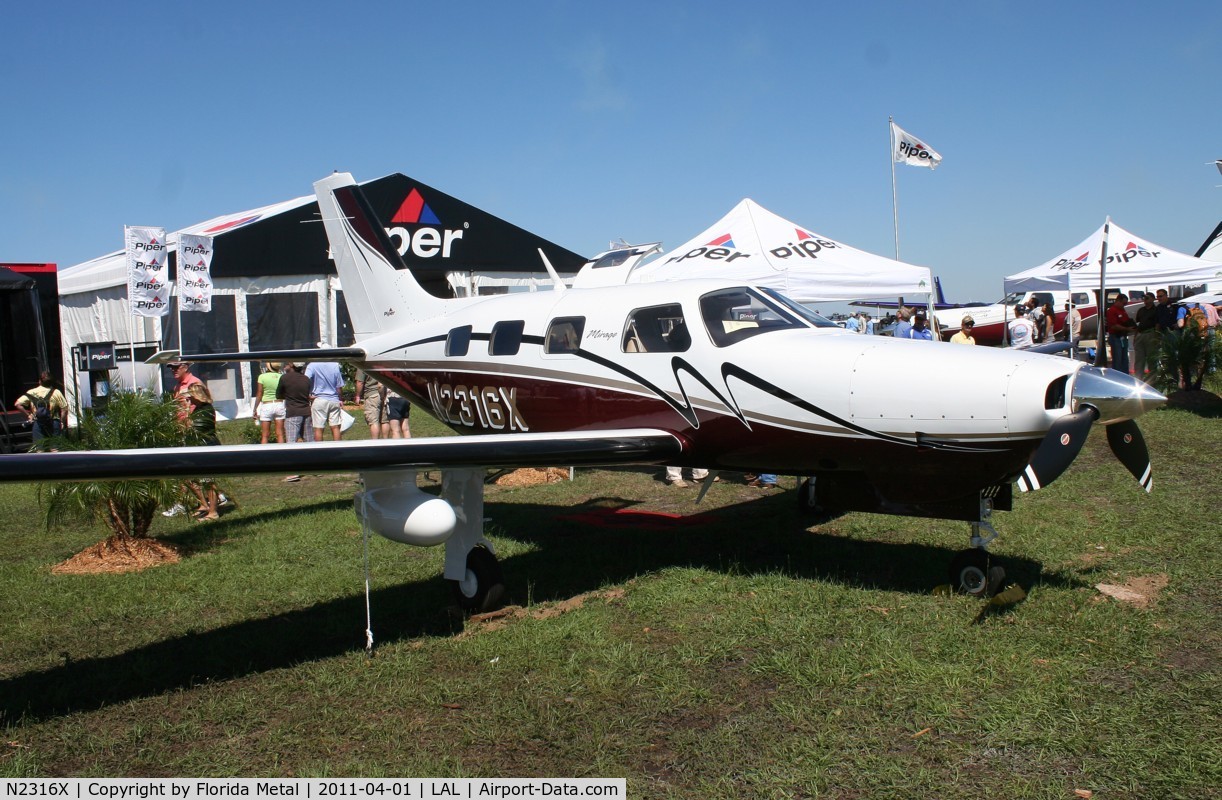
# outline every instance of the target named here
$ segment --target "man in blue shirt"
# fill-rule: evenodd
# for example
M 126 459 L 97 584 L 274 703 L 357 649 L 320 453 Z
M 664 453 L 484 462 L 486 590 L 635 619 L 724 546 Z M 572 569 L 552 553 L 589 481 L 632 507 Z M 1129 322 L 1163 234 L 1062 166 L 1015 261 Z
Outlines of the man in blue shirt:
M 314 430 L 314 441 L 323 441 L 324 426 L 329 426 L 332 434 L 332 439 L 337 441 L 341 439 L 342 410 L 340 393 L 344 380 L 339 364 L 335 362 L 312 362 L 306 367 L 305 374 L 311 381 L 310 397 L 312 426 Z
M 925 314 L 917 313 L 914 318 L 914 321 L 910 333 L 910 338 L 916 340 L 933 341 L 932 331 L 927 327 Z
M 899 339 L 909 339 L 912 326 L 909 321 L 911 314 L 911 309 L 905 307 L 897 310 L 897 323 L 893 333 L 894 338 Z
M 847 318 L 845 326 L 846 330 L 856 333 L 861 333 L 860 324 L 857 316 L 855 312 Z

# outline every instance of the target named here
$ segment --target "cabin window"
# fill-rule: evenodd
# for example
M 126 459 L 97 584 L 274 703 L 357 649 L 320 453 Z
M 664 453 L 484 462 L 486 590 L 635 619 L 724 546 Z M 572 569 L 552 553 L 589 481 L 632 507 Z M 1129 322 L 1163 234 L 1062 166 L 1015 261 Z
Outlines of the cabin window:
M 548 329 L 545 341 L 545 353 L 556 354 L 575 353 L 579 349 L 584 329 L 585 317 L 567 317 L 553 320 Z
M 1036 301 L 1037 308 L 1041 308 L 1045 305 L 1049 305 L 1053 304 L 1053 296 L 1051 293 L 1041 292 L 1037 292 L 1032 294 Z
M 700 302 L 701 311 L 706 329 L 716 346 L 725 347 L 760 334 L 779 330 L 801 328 L 805 326 L 788 311 L 784 310 L 785 306 L 774 298 L 767 298 L 749 289 L 743 287 L 716 291 L 702 296 Z
M 520 348 L 524 326 L 524 320 L 500 321 L 493 327 L 489 343 L 489 354 L 495 356 L 512 356 L 517 354 Z
M 446 341 L 445 352 L 446 356 L 451 357 L 460 357 L 468 355 L 472 331 L 472 326 L 468 325 L 452 329 L 448 333 Z
M 1092 302 L 1086 293 L 1076 293 L 1072 293 L 1072 301 L 1074 306 L 1086 306 L 1092 304 Z
M 680 304 L 667 304 L 667 305 L 648 307 L 634 310 L 628 317 L 622 339 L 624 352 L 683 352 L 689 350 L 691 343 L 691 336 Z

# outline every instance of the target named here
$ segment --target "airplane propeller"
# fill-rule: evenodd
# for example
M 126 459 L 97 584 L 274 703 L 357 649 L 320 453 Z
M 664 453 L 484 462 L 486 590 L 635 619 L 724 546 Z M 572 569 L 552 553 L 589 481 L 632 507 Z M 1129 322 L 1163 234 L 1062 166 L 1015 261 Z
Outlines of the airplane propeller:
M 1088 366 L 1081 369 L 1075 377 L 1073 392 L 1073 413 L 1056 420 L 1050 428 L 1017 482 L 1022 492 L 1037 490 L 1049 484 L 1063 473 L 1082 449 L 1092 424 L 1097 421 L 1105 422 L 1109 444 L 1114 454 L 1148 493 L 1152 488 L 1151 462 L 1144 439 L 1133 418 L 1166 402 L 1165 397 L 1143 382 L 1121 372 Z
M 1022 492 L 1037 490 L 1049 484 L 1063 473 L 1078 455 L 1086 441 L 1092 424 L 1099 417 L 1095 408 L 1087 407 L 1080 411 L 1058 419 L 1049 429 L 1017 483 Z
M 1107 426 L 1107 436 L 1109 444 L 1114 454 L 1143 487 L 1147 493 L 1151 492 L 1153 483 L 1151 463 L 1148 450 L 1140 430 L 1132 419 Z

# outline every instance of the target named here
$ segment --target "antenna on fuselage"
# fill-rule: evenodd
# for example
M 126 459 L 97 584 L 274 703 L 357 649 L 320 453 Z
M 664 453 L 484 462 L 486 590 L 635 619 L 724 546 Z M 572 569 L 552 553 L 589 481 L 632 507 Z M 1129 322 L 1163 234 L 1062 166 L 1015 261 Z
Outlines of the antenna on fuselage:
M 538 247 L 538 252 L 542 260 L 547 271 L 553 279 L 555 286 L 555 291 L 565 291 L 567 287 L 562 280 L 557 272 L 552 265 L 542 249 Z

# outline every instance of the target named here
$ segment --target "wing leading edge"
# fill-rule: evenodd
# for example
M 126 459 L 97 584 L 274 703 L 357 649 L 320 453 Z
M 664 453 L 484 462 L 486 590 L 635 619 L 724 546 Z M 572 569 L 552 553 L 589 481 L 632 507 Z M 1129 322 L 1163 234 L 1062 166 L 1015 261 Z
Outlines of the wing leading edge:
M 240 445 L 98 451 L 69 451 L 0 455 L 0 482 L 110 480 L 271 473 L 317 472 L 346 472 L 362 470 L 497 467 L 593 466 L 631 463 L 666 464 L 682 453 L 684 444 L 673 434 L 655 429 L 627 429 L 584 433 L 527 433 L 508 435 L 488 435 L 274 445 Z

